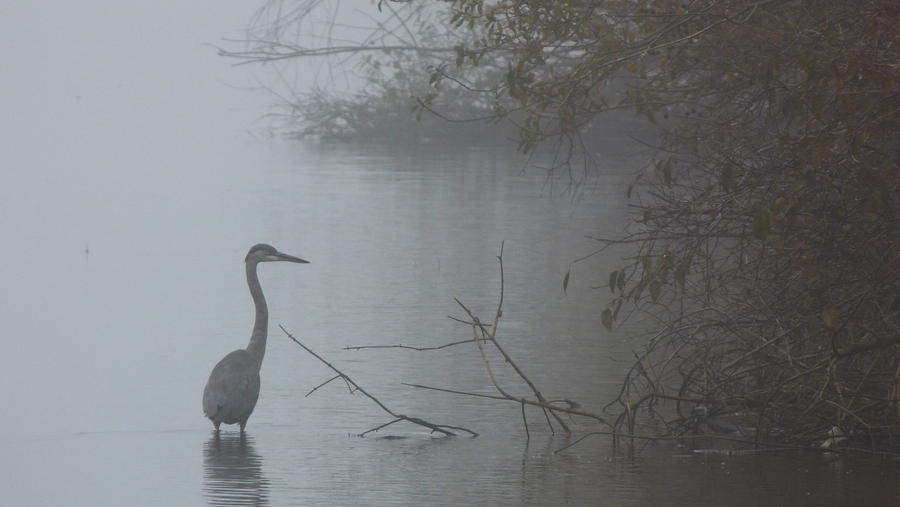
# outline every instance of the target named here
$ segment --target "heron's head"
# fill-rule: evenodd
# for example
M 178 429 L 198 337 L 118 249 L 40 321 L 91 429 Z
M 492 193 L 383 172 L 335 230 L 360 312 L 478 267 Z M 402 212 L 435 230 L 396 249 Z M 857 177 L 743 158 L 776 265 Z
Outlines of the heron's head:
M 255 244 L 249 251 L 245 259 L 245 263 L 256 263 L 263 262 L 284 261 L 298 263 L 309 263 L 309 261 L 280 252 L 269 244 Z

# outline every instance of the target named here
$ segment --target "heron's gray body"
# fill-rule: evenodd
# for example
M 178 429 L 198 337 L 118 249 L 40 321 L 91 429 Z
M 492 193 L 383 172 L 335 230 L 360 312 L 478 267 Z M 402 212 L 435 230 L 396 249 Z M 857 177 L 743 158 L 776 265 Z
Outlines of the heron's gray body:
M 301 263 L 307 263 L 308 261 L 279 252 L 273 247 L 263 244 L 252 246 L 245 259 L 247 283 L 256 308 L 255 322 L 249 343 L 246 349 L 235 350 L 227 355 L 213 368 L 203 393 L 203 409 L 205 416 L 209 418 L 218 433 L 220 424 L 239 424 L 242 433 L 257 402 L 260 390 L 260 378 L 259 374 L 266 347 L 268 316 L 267 306 L 258 278 L 256 268 L 259 262 L 282 261 Z
M 239 349 L 228 354 L 214 367 L 204 390 L 203 401 L 203 412 L 218 429 L 219 424 L 239 424 L 244 427 L 257 402 L 260 389 L 260 378 L 256 360 L 246 349 Z

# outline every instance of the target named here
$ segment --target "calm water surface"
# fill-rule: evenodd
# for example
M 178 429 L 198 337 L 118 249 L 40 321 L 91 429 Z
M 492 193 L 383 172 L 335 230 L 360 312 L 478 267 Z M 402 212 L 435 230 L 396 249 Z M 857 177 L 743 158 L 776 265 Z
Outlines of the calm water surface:
M 615 158 L 581 201 L 547 191 L 543 174 L 502 150 L 308 145 L 255 143 L 231 148 L 209 165 L 135 163 L 137 173 L 123 179 L 101 168 L 69 176 L 37 172 L 7 175 L 2 224 L 6 238 L 0 308 L 4 329 L 3 405 L 0 487 L 4 505 L 896 505 L 900 500 L 897 462 L 810 454 L 728 457 L 694 455 L 673 447 L 648 448 L 629 459 L 599 436 L 557 455 L 567 438 L 551 432 L 539 412 L 527 412 L 531 439 L 526 441 L 519 405 L 408 388 L 403 382 L 485 393 L 494 392 L 476 349 L 467 345 L 429 353 L 390 349 L 347 351 L 345 345 L 437 345 L 470 337 L 471 330 L 446 317 L 463 315 L 452 298 L 459 298 L 485 321 L 494 314 L 500 282 L 496 255 L 504 242 L 506 293 L 498 338 L 548 398 L 572 398 L 596 413 L 612 398 L 634 343 L 624 336 L 597 332 L 605 294 L 590 288 L 619 262 L 613 254 L 576 265 L 567 293 L 561 283 L 571 260 L 590 252 L 595 245 L 584 235 L 612 235 L 622 228 L 627 169 Z M 217 440 L 200 410 L 200 395 L 209 371 L 222 355 L 247 343 L 253 312 L 243 276 L 242 259 L 249 245 L 262 241 L 312 261 L 310 265 L 268 264 L 259 268 L 270 308 L 270 336 L 260 399 L 243 440 L 231 426 Z M 438 438 L 414 426 L 397 424 L 361 439 L 355 435 L 391 420 L 375 404 L 335 382 L 304 396 L 333 374 L 281 334 L 280 323 L 399 413 L 473 429 L 480 437 Z M 513 393 L 527 393 L 501 360 L 491 359 L 499 380 Z M 15 217 L 38 214 L 42 228 L 24 228 Z M 587 422 L 574 421 L 576 435 L 599 428 Z M 47 212 L 39 199 L 52 200 L 60 211 Z

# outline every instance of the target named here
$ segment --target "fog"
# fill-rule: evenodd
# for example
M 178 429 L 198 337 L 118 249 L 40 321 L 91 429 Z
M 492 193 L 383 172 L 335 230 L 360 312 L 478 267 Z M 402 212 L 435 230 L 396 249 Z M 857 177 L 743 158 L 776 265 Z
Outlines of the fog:
M 697 491 L 705 492 L 709 505 L 790 504 L 834 500 L 840 492 L 855 501 L 896 481 L 896 469 L 865 463 L 850 471 L 813 456 L 802 465 L 814 479 L 796 482 L 796 462 L 729 461 L 670 454 L 644 462 L 614 460 L 607 440 L 589 439 L 575 452 L 556 455 L 566 437 L 550 432 L 540 411 L 529 412 L 530 439 L 526 441 L 519 406 L 402 388 L 401 382 L 419 382 L 468 391 L 495 392 L 476 351 L 453 348 L 433 355 L 344 351 L 344 345 L 388 344 L 433 345 L 469 338 L 472 330 L 451 321 L 457 296 L 488 322 L 500 287 L 495 256 L 503 239 L 506 291 L 500 332 L 509 350 L 548 397 L 572 398 L 596 413 L 615 396 L 633 346 L 620 335 L 598 333 L 606 291 L 595 291 L 593 274 L 621 268 L 620 258 L 598 255 L 574 268 L 565 293 L 561 283 L 573 260 L 596 249 L 586 235 L 613 236 L 624 228 L 628 171 L 622 157 L 605 159 L 590 200 L 541 198 L 545 174 L 523 168 L 523 159 L 492 147 L 436 147 L 403 154 L 394 146 L 358 147 L 290 143 L 268 133 L 267 69 L 220 58 L 214 46 L 227 38 L 240 39 L 257 2 L 87 2 L 6 2 L 0 5 L 0 41 L 5 49 L 0 84 L 0 279 L 0 503 L 7 505 L 223 505 L 254 505 L 595 504 L 600 497 L 618 505 L 697 505 Z M 249 246 L 262 241 L 313 262 L 308 266 L 274 262 L 259 269 L 270 310 L 270 337 L 259 401 L 243 440 L 229 427 L 219 443 L 201 412 L 201 391 L 211 368 L 228 351 L 245 346 L 253 315 L 241 264 Z M 472 428 L 482 436 L 441 439 L 399 424 L 381 433 L 402 436 L 391 440 L 348 437 L 387 422 L 378 409 L 334 382 L 306 399 L 305 394 L 332 374 L 278 333 L 280 322 L 399 412 Z M 495 376 L 513 390 L 521 388 L 500 359 Z M 839 479 L 852 479 L 857 489 L 843 489 Z M 578 433 L 597 428 L 578 422 Z
M 2 65 L 0 152 L 3 158 L 0 191 L 0 232 L 3 238 L 0 320 L 3 324 L 0 403 L 5 407 L 0 429 L 4 434 L 40 433 L 69 426 L 84 430 L 129 425 L 127 406 L 104 412 L 102 403 L 93 403 L 113 390 L 132 389 L 137 399 L 141 389 L 127 380 L 140 368 L 141 357 L 160 342 L 148 333 L 147 321 L 163 319 L 173 295 L 147 284 L 148 277 L 167 277 L 180 268 L 185 274 L 212 260 L 226 238 L 213 237 L 206 224 L 231 217 L 222 215 L 222 202 L 208 202 L 215 192 L 197 190 L 240 184 L 220 177 L 222 165 L 245 165 L 250 173 L 259 145 L 259 121 L 269 97 L 246 89 L 256 81 L 250 68 L 237 68 L 217 55 L 213 46 L 225 37 L 239 37 L 255 5 L 247 2 L 49 2 L 5 2 L 0 8 L 0 37 L 7 52 Z M 109 285 L 97 286 L 98 272 L 111 273 Z M 257 238 L 227 238 L 244 248 Z
M 402 356 L 348 356 L 340 347 L 351 344 L 445 340 L 453 336 L 454 295 L 492 301 L 497 291 L 496 253 L 502 238 L 511 250 L 520 306 L 509 310 L 510 327 L 528 331 L 529 342 L 549 344 L 541 331 L 559 323 L 569 340 L 594 324 L 565 316 L 560 281 L 570 259 L 585 251 L 584 228 L 597 211 L 548 200 L 534 201 L 543 183 L 542 173 L 522 173 L 520 160 L 507 161 L 489 152 L 450 150 L 430 156 L 299 146 L 269 137 L 263 116 L 272 97 L 256 89 L 266 70 L 219 58 L 213 45 L 228 37 L 238 38 L 256 6 L 245 2 L 163 5 L 157 3 L 40 3 L 0 7 L 1 38 L 10 52 L 4 60 L 0 149 L 2 154 L 0 287 L 0 385 L 3 502 L 13 504 L 197 504 L 204 494 L 229 505 L 235 473 L 259 498 L 354 503 L 376 483 L 381 487 L 371 503 L 411 504 L 454 488 L 442 481 L 423 491 L 407 473 L 384 476 L 386 459 L 404 470 L 437 457 L 447 471 L 507 448 L 519 453 L 499 438 L 492 449 L 472 443 L 431 456 L 427 433 L 393 447 L 346 437 L 386 421 L 370 405 L 328 394 L 306 400 L 304 393 L 327 378 L 286 340 L 270 337 L 259 404 L 248 427 L 250 448 L 238 446 L 237 470 L 218 470 L 232 462 L 210 440 L 211 427 L 200 408 L 201 390 L 214 363 L 230 350 L 245 346 L 253 316 L 241 262 L 249 246 L 262 241 L 312 261 L 310 266 L 264 266 L 260 274 L 269 302 L 271 329 L 281 322 L 339 364 L 352 363 L 355 378 L 401 410 L 416 412 L 432 404 L 430 394 L 401 389 L 400 381 L 464 374 L 462 388 L 482 386 L 481 365 L 474 360 L 448 368 Z M 522 496 L 504 485 L 520 480 L 514 466 L 493 488 L 502 499 Z M 493 410 L 469 404 L 464 419 L 495 420 Z M 452 422 L 463 403 L 435 405 L 436 415 Z M 469 482 L 491 477 L 468 466 L 460 470 Z M 600 378 L 593 371 L 581 392 L 590 393 Z M 595 357 L 598 344 L 586 342 L 585 358 Z

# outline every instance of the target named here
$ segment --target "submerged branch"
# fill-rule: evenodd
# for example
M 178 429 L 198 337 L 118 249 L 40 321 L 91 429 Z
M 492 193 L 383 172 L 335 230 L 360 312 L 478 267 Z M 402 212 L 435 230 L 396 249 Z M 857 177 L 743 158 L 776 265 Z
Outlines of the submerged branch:
M 431 390 L 466 396 L 485 398 L 504 401 L 508 401 L 540 408 L 552 412 L 557 412 L 575 416 L 579 416 L 591 419 L 608 426 L 612 428 L 612 424 L 603 417 L 593 413 L 571 408 L 575 404 L 569 400 L 559 400 L 568 404 L 570 408 L 562 407 L 551 402 L 545 403 L 525 398 L 519 398 L 511 395 L 507 396 L 468 392 L 419 384 L 403 383 L 403 385 L 415 388 Z
M 497 257 L 499 265 L 500 277 L 500 290 L 498 303 L 490 330 L 488 331 L 480 324 L 480 320 L 458 299 L 454 299 L 468 315 L 472 322 L 474 340 L 477 344 L 486 369 L 496 389 L 505 397 L 525 404 L 526 400 L 522 398 L 516 398 L 504 390 L 495 379 L 483 347 L 477 335 L 477 329 L 481 329 L 482 335 L 486 340 L 491 342 L 504 359 L 529 387 L 540 405 L 551 409 L 550 413 L 557 421 L 567 434 L 572 432 L 566 423 L 553 411 L 551 406 L 546 400 L 538 389 L 496 339 L 497 330 L 502 312 L 505 288 L 503 262 L 503 252 L 504 242 L 501 242 L 500 252 Z
M 401 344 L 389 345 L 373 345 L 351 346 L 345 346 L 343 350 L 383 349 L 388 349 L 395 348 L 419 351 L 425 351 L 438 350 L 451 347 L 457 345 L 469 343 L 473 340 L 460 340 L 462 341 L 451 342 L 436 346 L 409 346 Z
M 479 436 L 476 432 L 463 427 L 435 424 L 420 418 L 398 414 L 393 411 L 372 395 L 360 386 L 351 378 L 302 343 L 297 339 L 281 325 L 279 323 L 279 328 L 284 332 L 286 336 L 337 374 L 337 375 L 313 389 L 313 391 L 338 378 L 342 378 L 357 391 L 361 393 L 375 403 L 383 410 L 396 419 L 391 422 L 374 428 L 360 434 L 361 436 L 399 421 L 403 420 L 428 428 L 433 432 L 438 432 L 448 436 L 456 435 L 450 429 L 466 432 L 474 436 Z
M 497 339 L 505 289 L 503 267 L 503 243 L 501 243 L 500 253 L 497 257 L 500 269 L 500 282 L 499 299 L 491 323 L 485 325 L 459 298 L 453 298 L 469 318 L 449 317 L 453 320 L 471 326 L 473 336 L 469 339 L 452 342 L 436 347 L 418 347 L 401 345 L 345 347 L 349 349 L 378 348 L 399 348 L 419 351 L 440 349 L 451 346 L 474 342 L 477 346 L 485 369 L 499 395 L 477 393 L 410 383 L 402 384 L 411 387 L 467 396 L 514 402 L 520 405 L 525 426 L 526 438 L 530 440 L 530 432 L 524 412 L 527 406 L 540 408 L 552 432 L 551 416 L 567 434 L 572 433 L 569 427 L 559 414 L 563 414 L 588 418 L 612 428 L 612 424 L 603 417 L 596 414 L 579 409 L 580 405 L 576 402 L 566 399 L 548 401 L 512 357 L 500 344 Z M 516 396 L 505 389 L 496 377 L 492 368 L 485 349 L 491 343 L 501 355 L 505 364 L 509 365 L 529 388 L 535 398 Z

